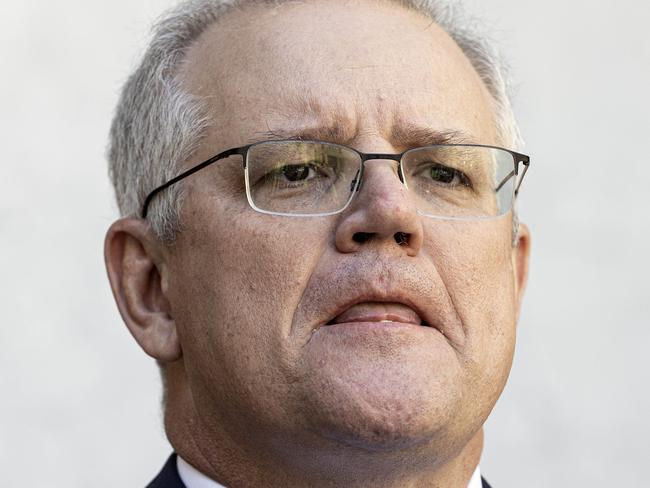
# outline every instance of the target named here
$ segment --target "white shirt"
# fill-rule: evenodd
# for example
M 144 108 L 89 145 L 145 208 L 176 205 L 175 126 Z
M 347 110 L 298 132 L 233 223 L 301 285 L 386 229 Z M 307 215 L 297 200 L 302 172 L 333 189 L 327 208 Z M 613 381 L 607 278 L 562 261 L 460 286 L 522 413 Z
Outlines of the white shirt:
M 224 486 L 209 478 L 197 470 L 179 456 L 177 456 L 177 468 L 181 479 L 187 488 L 225 488 Z M 478 465 L 469 482 L 467 488 L 482 488 L 480 469 Z

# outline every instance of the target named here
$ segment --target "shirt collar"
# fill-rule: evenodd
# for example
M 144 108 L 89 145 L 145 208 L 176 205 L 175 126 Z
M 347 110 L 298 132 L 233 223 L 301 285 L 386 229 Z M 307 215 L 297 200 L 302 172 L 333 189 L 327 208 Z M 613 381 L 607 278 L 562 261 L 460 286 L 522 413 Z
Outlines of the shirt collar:
M 177 456 L 177 467 L 180 478 L 187 488 L 225 488 L 224 486 L 209 478 L 200 472 L 184 460 L 179 456 Z M 468 488 L 482 488 L 482 484 L 480 471 L 480 467 L 477 465 L 476 469 L 471 478 L 467 487 Z
M 480 467 L 478 464 L 468 484 L 468 488 L 482 488 L 482 480 L 480 471 Z
M 188 463 L 179 456 L 177 456 L 177 469 L 180 477 L 186 488 L 225 488 L 224 486 L 209 478 Z

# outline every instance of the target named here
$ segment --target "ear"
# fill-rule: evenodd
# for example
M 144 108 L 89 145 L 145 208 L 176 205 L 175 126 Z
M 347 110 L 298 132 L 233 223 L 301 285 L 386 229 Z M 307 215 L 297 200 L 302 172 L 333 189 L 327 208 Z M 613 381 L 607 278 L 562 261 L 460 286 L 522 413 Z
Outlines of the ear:
M 516 314 L 518 320 L 524 293 L 527 283 L 529 267 L 529 260 L 531 241 L 530 229 L 524 224 L 519 224 L 519 231 L 516 243 L 513 249 L 513 267 L 515 282 Z
M 104 249 L 106 266 L 113 294 L 122 317 L 132 335 L 146 353 L 162 362 L 169 362 L 179 359 L 182 354 L 175 324 L 166 294 L 166 271 L 163 244 L 152 232 L 148 223 L 142 219 L 125 218 L 114 222 L 107 232 Z

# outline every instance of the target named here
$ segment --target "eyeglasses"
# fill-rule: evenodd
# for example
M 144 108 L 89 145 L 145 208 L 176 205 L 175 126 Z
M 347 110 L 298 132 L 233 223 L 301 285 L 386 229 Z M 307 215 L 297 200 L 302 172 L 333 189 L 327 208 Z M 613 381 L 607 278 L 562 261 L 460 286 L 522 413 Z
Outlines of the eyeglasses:
M 459 144 L 446 144 L 415 148 L 399 154 L 366 154 L 342 145 L 320 141 L 292 140 L 277 140 L 260 142 L 224 151 L 182 173 L 150 192 L 143 205 L 142 218 L 146 218 L 150 203 L 156 195 L 172 185 L 216 162 L 237 155 L 242 156 L 247 198 L 251 208 L 262 213 L 284 216 L 309 217 L 334 215 L 346 209 L 361 186 L 366 162 L 372 160 L 391 160 L 397 162 L 397 175 L 408 191 L 419 213 L 428 217 L 450 220 L 486 220 L 498 218 L 511 210 L 530 161 L 529 156 L 494 146 Z M 523 172 L 518 168 L 523 163 Z

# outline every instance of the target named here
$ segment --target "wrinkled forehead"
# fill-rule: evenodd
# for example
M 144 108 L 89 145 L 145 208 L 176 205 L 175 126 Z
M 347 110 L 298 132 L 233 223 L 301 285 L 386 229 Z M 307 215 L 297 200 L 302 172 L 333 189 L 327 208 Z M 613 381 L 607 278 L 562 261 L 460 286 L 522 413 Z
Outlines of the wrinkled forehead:
M 460 135 L 458 142 L 497 143 L 492 99 L 470 62 L 449 35 L 428 17 L 395 4 L 371 1 L 314 0 L 300 3 L 289 2 L 274 6 L 252 6 L 231 11 L 204 32 L 187 53 L 182 75 L 189 90 L 205 102 L 213 119 L 212 136 L 229 144 L 242 144 L 269 133 L 285 134 L 297 131 L 336 142 L 348 143 L 365 136 L 380 136 L 397 145 L 405 143 L 404 134 L 418 135 L 421 140 L 429 133 L 451 133 Z

